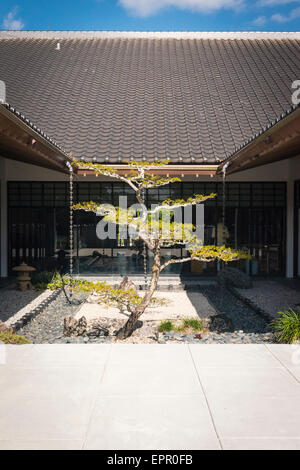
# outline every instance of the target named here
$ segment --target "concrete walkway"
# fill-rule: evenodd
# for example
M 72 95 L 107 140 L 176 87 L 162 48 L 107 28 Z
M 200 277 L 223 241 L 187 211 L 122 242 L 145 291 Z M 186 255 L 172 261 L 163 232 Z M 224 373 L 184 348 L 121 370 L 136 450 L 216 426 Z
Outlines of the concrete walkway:
M 71 345 L 0 346 L 0 449 L 101 449 L 105 450 L 140 449 L 176 450 L 213 449 L 300 449 L 300 347 L 267 345 Z

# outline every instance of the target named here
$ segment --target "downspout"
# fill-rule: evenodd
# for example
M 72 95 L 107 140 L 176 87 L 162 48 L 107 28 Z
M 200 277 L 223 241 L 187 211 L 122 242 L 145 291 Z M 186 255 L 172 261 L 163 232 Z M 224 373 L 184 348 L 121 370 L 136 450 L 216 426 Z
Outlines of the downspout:
M 70 162 L 66 161 L 65 163 L 69 171 L 69 247 L 70 251 L 69 258 L 69 265 L 70 285 L 70 298 L 72 302 L 73 290 L 73 168 Z
M 144 274 L 144 278 L 145 290 L 147 290 L 148 284 L 148 252 L 146 242 L 145 244 L 145 240 L 143 243 L 143 254 Z M 146 192 L 144 189 L 142 192 L 142 200 L 145 206 Z M 143 170 L 142 168 L 141 175 L 143 179 L 145 175 L 145 173 L 144 168 Z
M 222 222 L 224 227 L 225 227 L 226 217 L 226 182 L 227 170 L 231 163 L 229 160 L 228 162 L 226 162 L 222 168 L 223 186 L 223 205 Z

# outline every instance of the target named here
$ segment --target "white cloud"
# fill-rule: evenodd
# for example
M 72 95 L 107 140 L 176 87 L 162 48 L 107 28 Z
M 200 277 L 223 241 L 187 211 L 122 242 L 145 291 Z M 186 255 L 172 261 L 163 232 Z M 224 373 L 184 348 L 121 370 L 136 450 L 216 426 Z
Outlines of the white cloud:
M 292 11 L 290 15 L 291 20 L 292 19 L 295 19 L 300 17 L 300 7 L 297 8 L 293 10 Z
M 9 30 L 20 30 L 24 28 L 24 24 L 22 20 L 20 18 L 16 18 L 17 12 L 17 7 L 16 7 L 12 10 L 11 10 L 3 20 L 2 25 L 4 29 Z
M 300 18 L 300 7 L 293 9 L 288 15 L 276 14 L 275 14 L 271 16 L 271 20 L 279 23 L 283 23 L 291 21 L 295 19 Z
M 260 16 L 256 18 L 253 22 L 254 25 L 258 26 L 262 26 L 267 22 L 267 18 L 264 16 Z
M 244 0 L 119 0 L 119 4 L 121 5 L 131 13 L 143 17 L 155 14 L 160 10 L 167 7 L 176 7 L 185 10 L 189 10 L 201 12 L 210 12 L 222 9 L 238 9 L 245 4 Z
M 287 16 L 280 14 L 274 14 L 271 16 L 271 20 L 279 23 L 283 23 L 289 21 L 289 20 L 288 16 Z
M 285 5 L 291 3 L 295 3 L 300 1 L 300 0 L 259 0 L 258 3 L 259 6 L 270 6 Z

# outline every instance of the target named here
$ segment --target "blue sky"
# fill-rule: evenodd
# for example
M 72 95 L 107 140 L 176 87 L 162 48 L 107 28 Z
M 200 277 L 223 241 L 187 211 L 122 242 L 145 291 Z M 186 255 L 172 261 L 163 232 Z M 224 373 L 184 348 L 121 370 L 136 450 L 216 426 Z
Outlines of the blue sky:
M 60 30 L 188 30 L 254 30 L 291 31 L 300 30 L 300 0 L 156 0 L 41 0 L 37 1 L 31 0 L 14 1 L 2 0 L 0 7 L 0 29 L 48 30 L 46 29 Z

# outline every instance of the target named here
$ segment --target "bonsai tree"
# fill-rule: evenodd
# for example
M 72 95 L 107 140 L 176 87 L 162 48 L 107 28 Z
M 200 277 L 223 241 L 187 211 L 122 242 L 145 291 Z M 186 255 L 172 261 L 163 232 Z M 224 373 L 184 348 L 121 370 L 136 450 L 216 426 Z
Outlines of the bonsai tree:
M 73 161 L 73 165 L 84 169 L 91 170 L 96 174 L 113 178 L 128 184 L 135 193 L 138 207 L 128 208 L 100 205 L 92 201 L 77 204 L 73 206 L 74 210 L 92 211 L 103 217 L 102 223 L 118 225 L 121 229 L 129 231 L 131 238 L 142 240 L 153 255 L 153 262 L 151 279 L 143 295 L 140 296 L 131 290 L 117 290 L 102 283 L 96 284 L 85 282 L 79 285 L 79 289 L 83 289 L 87 292 L 93 290 L 100 295 L 101 300 L 107 304 L 113 304 L 128 311 L 129 317 L 123 328 L 118 333 L 118 339 L 124 339 L 131 335 L 138 320 L 149 306 L 155 304 L 154 294 L 157 288 L 161 272 L 169 266 L 178 263 L 185 263 L 195 260 L 206 262 L 221 261 L 227 263 L 248 256 L 242 252 L 233 250 L 224 246 L 204 246 L 197 235 L 197 228 L 191 223 L 183 223 L 174 216 L 175 212 L 183 208 L 204 203 L 206 200 L 214 198 L 217 194 L 203 195 L 197 194 L 185 200 L 174 200 L 168 199 L 150 209 L 144 206 L 144 192 L 148 189 L 162 187 L 181 180 L 177 178 L 171 178 L 153 174 L 153 171 L 168 164 L 168 161 L 155 163 L 131 161 L 127 162 L 130 168 L 128 174 L 124 175 L 110 167 L 94 163 Z M 160 252 L 162 248 L 171 247 L 176 245 L 185 246 L 189 255 L 183 258 L 165 260 Z

